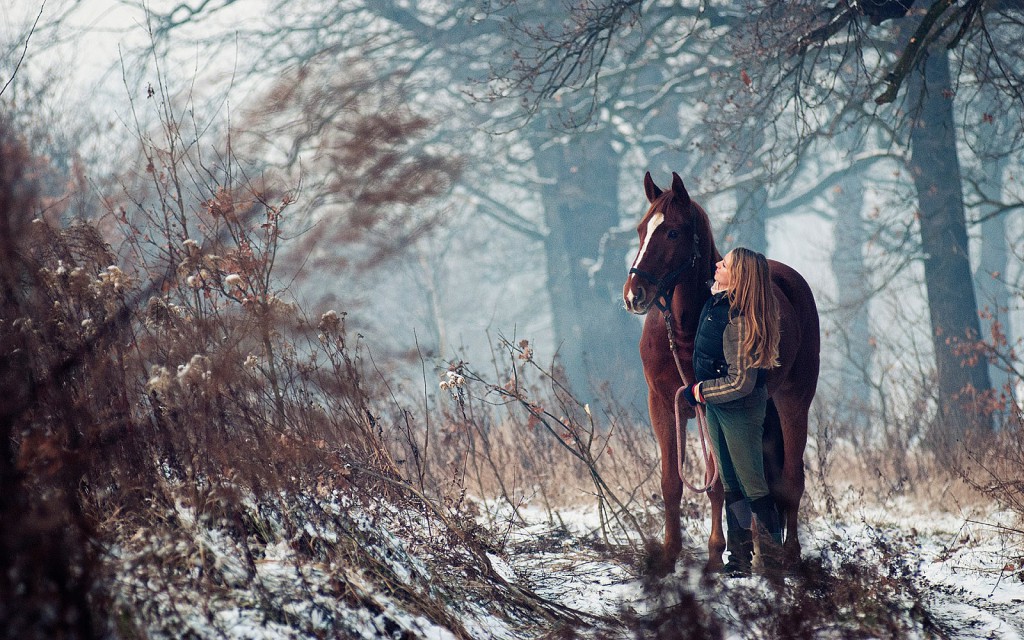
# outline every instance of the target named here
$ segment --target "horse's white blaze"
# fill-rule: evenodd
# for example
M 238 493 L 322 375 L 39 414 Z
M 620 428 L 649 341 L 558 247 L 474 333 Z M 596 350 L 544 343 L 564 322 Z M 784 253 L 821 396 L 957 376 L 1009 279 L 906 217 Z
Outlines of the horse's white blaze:
M 648 247 L 654 232 L 664 221 L 664 214 L 660 212 L 656 212 L 650 219 L 647 224 L 644 241 L 631 268 L 637 268 L 644 256 Z M 628 302 L 632 303 L 633 299 L 633 292 L 631 287 L 628 296 Z M 630 277 L 635 277 L 635 274 L 631 274 Z

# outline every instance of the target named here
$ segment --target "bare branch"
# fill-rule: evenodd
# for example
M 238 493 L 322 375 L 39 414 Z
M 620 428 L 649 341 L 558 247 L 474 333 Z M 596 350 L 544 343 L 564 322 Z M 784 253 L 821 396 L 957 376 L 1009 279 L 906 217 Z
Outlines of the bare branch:
M 886 75 L 887 90 L 875 99 L 876 104 L 887 104 L 894 100 L 906 76 L 914 67 L 929 45 L 936 39 L 939 34 L 932 31 L 933 26 L 947 9 L 954 4 L 955 0 L 937 0 L 928 10 L 891 72 Z
M 24 60 L 28 50 L 30 39 L 35 32 L 39 21 L 44 11 L 46 2 L 44 0 L 41 5 L 39 12 L 34 21 L 32 26 L 27 35 L 22 53 L 12 72 L 10 77 L 0 90 L 0 97 L 5 92 L 16 76 Z
M 535 225 L 521 215 L 513 208 L 500 202 L 481 190 L 469 184 L 459 185 L 468 192 L 482 201 L 483 206 L 480 211 L 497 222 L 507 227 L 531 240 L 543 242 L 546 236 Z
M 793 213 L 795 209 L 806 206 L 815 199 L 821 196 L 838 184 L 852 172 L 857 172 L 865 169 L 876 163 L 893 159 L 893 153 L 879 152 L 860 156 L 851 163 L 840 170 L 832 172 L 824 178 L 816 182 L 813 187 L 791 198 L 768 207 L 764 213 L 767 218 L 785 215 Z
M 820 26 L 801 38 L 787 50 L 787 55 L 804 55 L 810 46 L 823 43 L 844 28 L 857 14 L 851 6 L 841 11 L 842 4 L 838 4 L 828 9 L 823 13 L 829 14 L 824 25 Z

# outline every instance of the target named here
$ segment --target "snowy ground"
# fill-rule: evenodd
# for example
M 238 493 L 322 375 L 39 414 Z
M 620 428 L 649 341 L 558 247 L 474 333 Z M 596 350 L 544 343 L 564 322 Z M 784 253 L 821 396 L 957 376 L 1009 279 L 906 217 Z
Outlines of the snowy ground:
M 266 639 L 293 638 L 449 638 L 510 639 L 557 637 L 601 638 L 891 638 L 1024 639 L 1024 528 L 1015 514 L 991 508 L 966 508 L 956 513 L 933 513 L 908 500 L 840 509 L 844 516 L 808 517 L 802 531 L 804 568 L 799 573 L 774 582 L 761 577 L 729 578 L 702 575 L 708 522 L 697 517 L 684 521 L 691 542 L 675 573 L 659 579 L 643 575 L 643 556 L 603 542 L 596 513 L 588 508 L 566 509 L 553 524 L 545 512 L 521 506 L 527 524 L 471 531 L 449 519 L 433 520 L 414 504 L 351 502 L 341 495 L 308 509 L 308 500 L 246 506 L 235 523 L 203 515 L 179 502 L 161 518 L 132 530 L 123 524 L 109 560 L 116 577 L 121 637 Z
M 939 515 L 919 512 L 910 502 L 898 502 L 881 507 L 852 510 L 842 521 L 820 518 L 807 523 L 802 534 L 804 560 L 820 560 L 826 554 L 834 567 L 841 564 L 835 556 L 893 565 L 887 554 L 901 554 L 901 559 L 895 563 L 903 574 L 906 592 L 900 597 L 918 600 L 923 610 L 912 611 L 912 602 L 907 604 L 893 616 L 906 615 L 905 627 L 893 627 L 893 636 L 919 637 L 1024 639 L 1024 539 L 1019 521 L 1010 513 L 994 510 Z M 663 599 L 652 603 L 649 588 L 636 570 L 580 543 L 596 527 L 596 517 L 585 511 L 563 512 L 562 520 L 570 523 L 571 533 L 538 524 L 518 530 L 505 559 L 516 577 L 542 595 L 577 610 L 603 618 L 618 619 L 624 611 L 636 614 L 641 619 L 651 616 L 653 607 L 665 606 Z M 682 567 L 661 583 L 677 582 L 706 600 L 748 598 L 749 591 L 771 591 L 764 578 L 701 580 L 698 569 Z M 709 602 L 720 617 L 725 637 L 772 637 L 770 632 L 743 625 L 742 616 Z M 703 522 L 688 526 L 695 553 L 701 561 L 709 523 Z M 848 624 L 845 628 L 823 629 L 820 637 L 864 637 Z M 559 548 L 531 551 L 537 538 L 553 539 L 563 535 Z M 797 578 L 787 578 L 787 587 L 796 586 Z

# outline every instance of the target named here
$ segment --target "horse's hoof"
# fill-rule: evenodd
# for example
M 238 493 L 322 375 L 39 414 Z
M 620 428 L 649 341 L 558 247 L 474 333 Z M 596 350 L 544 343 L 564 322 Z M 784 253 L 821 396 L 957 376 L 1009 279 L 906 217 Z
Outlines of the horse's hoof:
M 800 566 L 802 551 L 799 543 L 791 543 L 788 541 L 783 544 L 783 557 L 784 561 L 787 566 Z
M 664 546 L 658 542 L 649 542 L 646 546 L 643 561 L 643 575 L 657 579 L 662 578 L 674 572 L 675 567 L 676 557 L 669 554 Z
M 715 556 L 711 555 L 709 558 L 704 568 L 704 573 L 720 573 L 723 569 L 725 565 L 722 559 L 721 555 Z

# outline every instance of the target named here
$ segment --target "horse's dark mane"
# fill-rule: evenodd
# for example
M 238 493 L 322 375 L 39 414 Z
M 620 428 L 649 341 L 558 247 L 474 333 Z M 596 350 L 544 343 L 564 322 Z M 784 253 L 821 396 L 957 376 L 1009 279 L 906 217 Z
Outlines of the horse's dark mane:
M 701 269 L 701 282 L 706 282 L 713 278 L 717 262 L 721 260 L 721 256 L 715 244 L 712 226 L 708 215 L 701 205 L 691 200 L 691 206 L 695 213 L 696 223 L 699 227 L 698 234 L 703 239 L 700 247 L 702 255 L 698 265 Z

